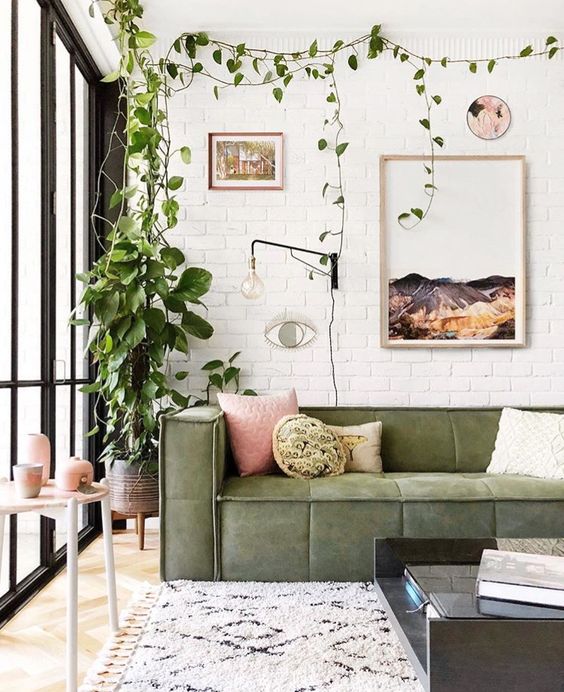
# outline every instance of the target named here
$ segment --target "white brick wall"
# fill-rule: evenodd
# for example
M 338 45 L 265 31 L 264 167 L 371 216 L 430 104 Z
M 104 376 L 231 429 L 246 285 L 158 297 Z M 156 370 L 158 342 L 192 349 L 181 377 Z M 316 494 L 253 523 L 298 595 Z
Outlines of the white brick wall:
M 564 403 L 564 78 L 561 59 L 550 62 L 537 59 L 498 65 L 491 76 L 482 69 L 473 77 L 465 66 L 434 67 L 428 81 L 431 92 L 443 95 L 443 105 L 435 111 L 435 133 L 446 137 L 445 154 L 526 154 L 528 169 L 528 324 L 526 349 L 387 350 L 379 348 L 379 261 L 378 238 L 379 204 L 378 158 L 381 153 L 425 153 L 425 139 L 418 120 L 422 116 L 422 100 L 415 94 L 411 68 L 384 58 L 362 64 L 355 74 L 345 66 L 339 71 L 346 141 L 351 142 L 343 161 L 347 203 L 347 230 L 340 268 L 340 289 L 336 294 L 336 369 L 341 403 L 364 405 L 547 405 Z M 174 143 L 191 145 L 194 164 L 178 171 L 187 174 L 187 185 L 180 194 L 182 219 L 170 238 L 186 251 L 189 263 L 204 266 L 214 273 L 213 290 L 206 300 L 216 333 L 209 343 L 192 342 L 189 387 L 201 391 L 205 382 L 198 369 L 209 358 L 226 358 L 236 350 L 242 350 L 243 384 L 265 393 L 295 386 L 302 405 L 333 403 L 327 344 L 330 298 L 325 279 L 307 280 L 304 269 L 281 251 L 258 248 L 257 268 L 266 285 L 266 296 L 258 302 L 246 301 L 239 292 L 252 240 L 256 237 L 319 248 L 318 235 L 336 223 L 335 209 L 320 197 L 323 181 L 334 179 L 333 157 L 316 149 L 326 111 L 327 83 L 293 80 L 280 106 L 272 98 L 269 87 L 224 90 L 218 103 L 208 82 L 201 78 L 187 93 L 175 97 L 170 111 Z M 207 191 L 207 132 L 212 131 L 263 131 L 285 132 L 285 189 L 279 192 Z M 320 333 L 314 346 L 295 353 L 269 349 L 263 338 L 264 324 L 285 308 L 306 314 L 316 325 Z M 422 41 L 414 34 L 403 41 L 434 56 L 477 56 L 517 52 L 532 37 L 447 39 L 439 36 Z M 466 128 L 465 115 L 470 102 L 481 94 L 497 94 L 507 101 L 514 117 L 509 133 L 499 141 L 485 142 L 473 136 Z M 228 38 L 278 50 L 308 46 L 311 36 L 234 36 Z M 319 37 L 320 45 L 331 45 L 337 36 Z

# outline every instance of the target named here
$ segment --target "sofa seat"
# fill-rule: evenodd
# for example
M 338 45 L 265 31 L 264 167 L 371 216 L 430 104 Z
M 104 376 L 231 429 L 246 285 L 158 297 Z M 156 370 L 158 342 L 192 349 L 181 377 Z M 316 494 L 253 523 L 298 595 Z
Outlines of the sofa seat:
M 292 479 L 281 475 L 254 477 L 227 477 L 218 498 L 220 513 L 221 575 L 223 579 L 246 579 L 250 573 L 257 579 L 276 580 L 276 570 L 282 558 L 285 566 L 285 579 L 304 580 L 328 579 L 345 580 L 368 579 L 372 570 L 372 542 L 375 537 L 525 537 L 564 536 L 564 481 L 546 480 L 516 475 L 496 476 L 484 473 L 393 472 L 381 474 L 350 473 L 339 476 L 309 480 Z

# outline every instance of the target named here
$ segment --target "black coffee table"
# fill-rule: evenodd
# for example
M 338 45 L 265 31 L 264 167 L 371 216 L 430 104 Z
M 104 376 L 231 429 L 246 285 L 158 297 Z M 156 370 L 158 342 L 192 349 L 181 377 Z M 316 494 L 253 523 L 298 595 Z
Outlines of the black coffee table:
M 445 540 L 423 539 L 375 539 L 375 588 L 386 612 L 425 690 L 431 692 L 564 692 L 564 610 L 522 606 L 476 599 L 474 595 L 475 579 L 482 551 L 487 548 L 564 555 L 564 540 L 536 539 L 459 539 Z M 406 576 L 406 566 L 411 576 Z

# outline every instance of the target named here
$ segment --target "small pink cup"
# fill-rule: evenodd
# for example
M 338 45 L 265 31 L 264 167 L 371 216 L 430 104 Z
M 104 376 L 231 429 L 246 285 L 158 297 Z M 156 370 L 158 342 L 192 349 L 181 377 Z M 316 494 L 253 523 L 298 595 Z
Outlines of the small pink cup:
M 37 497 L 40 493 L 42 485 L 42 476 L 44 468 L 42 464 L 18 464 L 13 466 L 13 474 L 17 496 L 23 499 L 28 499 Z

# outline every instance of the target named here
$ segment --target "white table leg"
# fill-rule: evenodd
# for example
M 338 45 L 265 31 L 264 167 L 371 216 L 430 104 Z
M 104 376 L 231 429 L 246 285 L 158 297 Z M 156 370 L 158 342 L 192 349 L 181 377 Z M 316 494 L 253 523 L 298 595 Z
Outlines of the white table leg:
M 113 632 L 117 631 L 119 627 L 117 604 L 114 556 L 113 547 L 110 496 L 108 493 L 101 502 L 104 548 L 107 589 L 110 627 Z M 109 485 L 107 479 L 104 479 L 100 482 L 105 486 Z
M 77 692 L 77 645 L 78 623 L 78 508 L 77 500 L 73 497 L 68 500 L 67 507 L 67 618 L 66 667 L 66 692 Z

